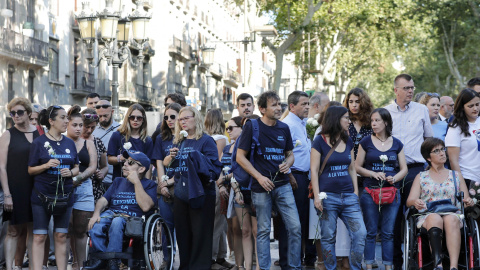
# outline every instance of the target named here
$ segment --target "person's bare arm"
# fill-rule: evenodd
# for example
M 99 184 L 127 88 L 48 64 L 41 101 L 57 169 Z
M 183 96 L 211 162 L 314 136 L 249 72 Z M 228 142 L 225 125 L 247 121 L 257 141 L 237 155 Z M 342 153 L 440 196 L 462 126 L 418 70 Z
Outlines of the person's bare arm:
M 0 143 L 1 147 L 0 148 L 0 182 L 5 196 L 4 201 L 4 206 L 5 210 L 10 211 L 13 209 L 13 202 L 9 188 L 8 181 L 7 171 L 6 171 L 8 151 L 10 140 L 10 133 L 7 129 L 0 138 Z
M 108 202 L 106 198 L 102 196 L 97 202 L 95 206 L 95 209 L 93 215 L 90 219 L 90 220 L 88 224 L 88 230 L 90 230 L 93 228 L 94 224 L 100 222 L 100 215 L 108 205 Z

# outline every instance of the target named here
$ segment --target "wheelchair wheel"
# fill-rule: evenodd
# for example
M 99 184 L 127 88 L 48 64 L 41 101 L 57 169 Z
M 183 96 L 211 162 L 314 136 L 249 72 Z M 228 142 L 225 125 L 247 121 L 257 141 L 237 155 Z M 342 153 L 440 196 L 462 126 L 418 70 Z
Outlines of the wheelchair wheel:
M 404 223 L 404 229 L 403 234 L 404 232 L 403 253 L 404 253 L 403 260 L 403 269 L 407 270 L 418 269 L 416 262 L 416 245 L 415 224 L 415 220 L 413 217 L 409 217 Z
M 474 219 L 471 219 L 471 220 L 470 224 L 471 228 L 470 232 L 472 236 L 472 242 L 473 262 L 473 268 L 471 269 L 480 269 L 480 234 L 478 224 Z
M 163 220 L 159 214 L 153 214 L 148 220 L 145 226 L 144 243 L 144 248 L 146 263 L 148 270 L 159 270 L 164 260 L 165 260 L 163 251 L 164 253 L 162 242 L 162 232 L 165 232 L 167 239 L 166 238 L 168 252 L 170 255 L 169 267 L 166 269 L 173 269 L 173 238 L 171 233 L 167 225 L 163 221 Z

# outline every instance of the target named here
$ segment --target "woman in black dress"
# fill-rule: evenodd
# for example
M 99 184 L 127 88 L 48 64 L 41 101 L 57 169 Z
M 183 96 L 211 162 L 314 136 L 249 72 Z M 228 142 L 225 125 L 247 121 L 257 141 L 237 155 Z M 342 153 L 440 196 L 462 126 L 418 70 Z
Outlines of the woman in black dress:
M 15 265 L 21 268 L 23 256 L 25 252 L 27 235 L 32 229 L 32 212 L 30 198 L 32 192 L 33 182 L 32 178 L 28 173 L 28 164 L 31 142 L 40 135 L 34 125 L 31 125 L 29 119 L 32 112 L 32 107 L 30 101 L 25 98 L 18 97 L 14 99 L 6 106 L 15 124 L 0 137 L 0 176 L 2 188 L 4 192 L 4 206 L 3 221 L 10 221 L 5 241 L 6 269 L 12 269 Z M 16 257 L 21 259 L 14 263 L 15 251 L 19 253 Z M 31 242 L 29 242 L 29 254 L 31 250 Z

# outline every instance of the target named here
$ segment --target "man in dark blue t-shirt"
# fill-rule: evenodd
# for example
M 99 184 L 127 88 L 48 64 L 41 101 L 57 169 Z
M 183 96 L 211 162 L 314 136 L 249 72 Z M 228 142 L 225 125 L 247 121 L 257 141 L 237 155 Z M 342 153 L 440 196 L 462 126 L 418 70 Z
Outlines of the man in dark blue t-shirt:
M 144 178 L 146 172 L 150 166 L 150 160 L 143 152 L 129 152 L 125 151 L 123 154 L 126 160 L 123 167 L 123 174 L 126 178 L 118 176 L 107 191 L 97 202 L 93 216 L 88 225 L 92 242 L 92 248 L 94 252 L 121 252 L 124 230 L 126 221 L 125 217 L 131 216 L 136 217 L 141 217 L 149 214 L 155 205 L 156 199 L 156 184 L 154 181 Z M 101 260 L 96 260 L 83 269 L 101 269 L 105 268 L 106 262 Z M 113 259 L 108 261 L 108 269 L 119 269 L 119 259 Z M 107 211 L 101 212 L 108 207 Z M 105 234 L 108 230 L 108 236 Z
M 255 150 L 253 167 L 248 158 L 253 135 L 251 122 L 247 122 L 243 128 L 242 135 L 238 145 L 236 160 L 240 166 L 254 178 L 252 185 L 252 200 L 256 208 L 257 222 L 257 250 L 260 269 L 270 269 L 271 262 L 270 253 L 270 238 L 272 205 L 275 204 L 285 223 L 288 233 L 288 269 L 301 269 L 300 253 L 301 245 L 301 227 L 292 189 L 287 174 L 294 161 L 294 156 L 292 155 L 293 143 L 289 127 L 285 123 L 278 121 L 282 113 L 280 99 L 274 91 L 268 91 L 259 96 L 257 104 L 262 115 L 258 121 L 259 133 L 260 154 Z

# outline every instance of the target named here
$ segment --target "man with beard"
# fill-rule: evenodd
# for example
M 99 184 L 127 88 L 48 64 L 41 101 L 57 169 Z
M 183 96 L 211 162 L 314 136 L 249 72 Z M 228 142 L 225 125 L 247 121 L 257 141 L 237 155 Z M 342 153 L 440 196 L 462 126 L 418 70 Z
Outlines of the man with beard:
M 255 105 L 253 101 L 253 97 L 250 94 L 246 93 L 241 93 L 237 98 L 237 109 L 239 113 L 239 116 L 244 117 L 249 116 L 247 115 L 252 115 L 255 109 Z
M 114 111 L 112 107 L 110 102 L 106 100 L 100 100 L 95 107 L 97 114 L 99 118 L 99 123 L 93 133 L 92 133 L 94 137 L 99 138 L 107 149 L 108 150 L 109 141 L 112 135 L 118 128 L 121 125 L 114 120 L 113 119 L 113 113 Z M 108 163 L 108 173 L 103 180 L 103 184 L 106 191 L 111 184 L 112 184 L 113 166 Z

